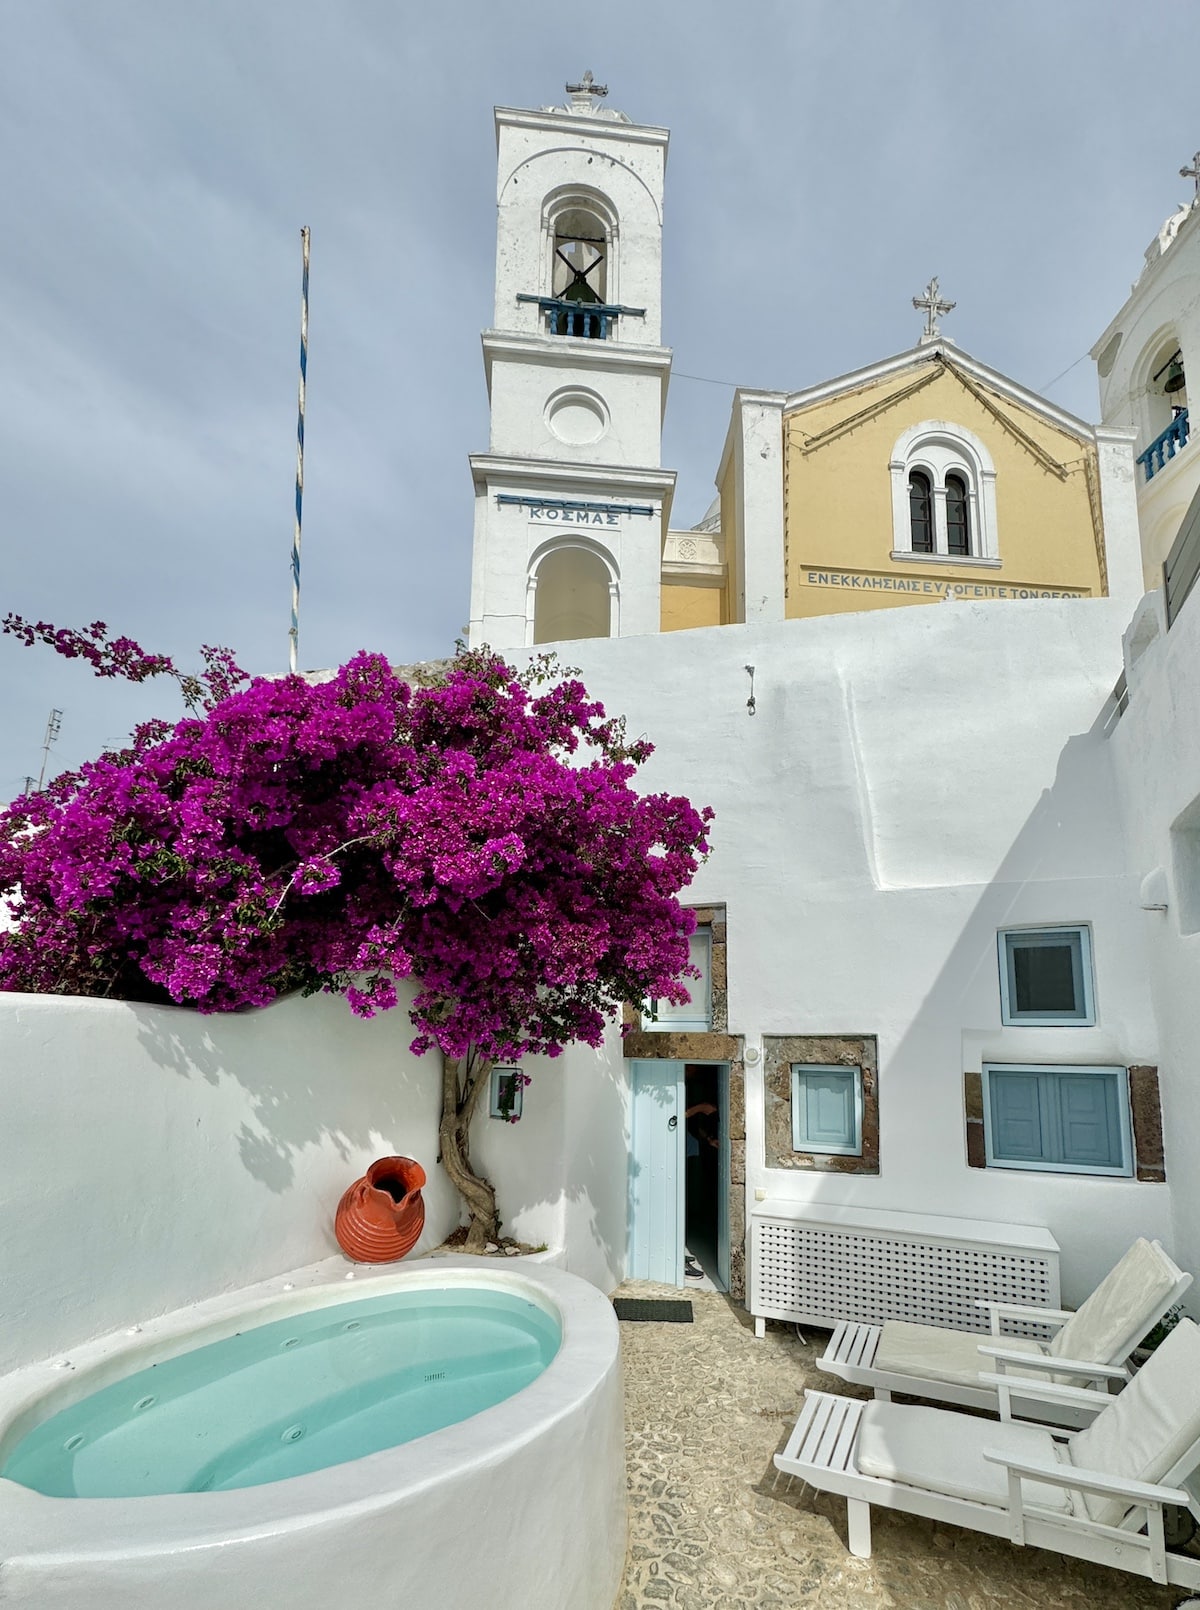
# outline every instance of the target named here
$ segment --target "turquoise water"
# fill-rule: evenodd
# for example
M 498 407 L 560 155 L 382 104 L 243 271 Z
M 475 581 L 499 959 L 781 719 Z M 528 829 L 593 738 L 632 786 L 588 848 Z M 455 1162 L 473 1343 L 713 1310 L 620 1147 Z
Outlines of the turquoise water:
M 0 1476 L 52 1497 L 118 1497 L 237 1489 L 303 1474 L 403 1443 L 474 1415 L 519 1391 L 538 1376 L 558 1351 L 561 1328 L 543 1309 L 511 1293 L 478 1287 L 393 1293 L 315 1310 L 262 1325 L 164 1361 L 104 1388 L 41 1424 L 18 1443 L 0 1469 Z

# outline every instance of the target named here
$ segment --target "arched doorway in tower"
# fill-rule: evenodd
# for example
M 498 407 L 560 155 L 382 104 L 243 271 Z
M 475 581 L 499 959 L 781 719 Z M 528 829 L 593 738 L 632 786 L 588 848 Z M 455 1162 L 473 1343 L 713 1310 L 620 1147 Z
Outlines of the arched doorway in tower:
M 597 553 L 583 546 L 567 545 L 551 549 L 539 563 L 534 574 L 533 642 L 537 644 L 614 635 L 615 579 L 609 567 Z

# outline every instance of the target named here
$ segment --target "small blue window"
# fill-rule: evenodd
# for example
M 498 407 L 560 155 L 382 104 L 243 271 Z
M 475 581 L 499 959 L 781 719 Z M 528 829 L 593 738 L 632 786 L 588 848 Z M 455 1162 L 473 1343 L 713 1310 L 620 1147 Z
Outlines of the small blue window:
M 804 1153 L 862 1155 L 862 1075 L 859 1067 L 792 1064 L 792 1149 Z
M 1093 1174 L 1128 1175 L 1132 1174 L 1127 1070 L 1116 1067 L 1048 1067 L 1009 1065 L 984 1065 L 986 1155 L 988 1166 Z
M 1090 1026 L 1096 1022 L 1095 1014 L 1090 933 L 1085 924 L 1063 927 L 1000 931 L 999 952 L 1002 1022 L 1007 1025 L 1033 1025 Z

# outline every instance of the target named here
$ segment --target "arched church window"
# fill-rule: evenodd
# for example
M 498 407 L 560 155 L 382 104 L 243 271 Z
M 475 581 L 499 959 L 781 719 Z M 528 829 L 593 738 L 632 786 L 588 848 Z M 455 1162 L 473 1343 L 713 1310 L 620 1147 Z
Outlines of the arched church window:
M 909 505 L 912 552 L 934 552 L 933 507 L 932 488 L 929 476 L 923 470 L 914 470 L 909 477 Z
M 957 556 L 968 556 L 970 552 L 969 493 L 966 479 L 958 472 L 949 472 L 945 480 L 946 499 L 947 553 Z
M 997 544 L 995 466 L 986 443 L 965 427 L 945 420 L 928 420 L 908 427 L 895 443 L 889 464 L 892 492 L 893 559 L 925 556 L 929 559 L 994 565 L 1000 560 Z
M 534 575 L 533 642 L 538 644 L 611 636 L 614 588 L 613 575 L 599 555 L 585 548 L 571 545 L 552 549 L 540 562 Z

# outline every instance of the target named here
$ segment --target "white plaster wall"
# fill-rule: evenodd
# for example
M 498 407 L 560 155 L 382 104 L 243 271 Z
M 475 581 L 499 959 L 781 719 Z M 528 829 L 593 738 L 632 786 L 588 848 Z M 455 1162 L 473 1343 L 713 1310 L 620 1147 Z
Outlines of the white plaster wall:
M 0 1328 L 0 1372 L 94 1336 L 337 1253 L 332 1216 L 343 1190 L 380 1154 L 411 1154 L 427 1169 L 427 1224 L 417 1252 L 435 1246 L 460 1219 L 457 1194 L 436 1162 L 441 1080 L 435 1057 L 413 1058 L 406 1049 L 413 1033 L 403 1006 L 363 1023 L 333 998 L 290 999 L 262 1011 L 206 1018 L 183 1010 L 57 997 L 0 995 L 0 1275 L 4 1321 Z M 509 1228 L 534 1243 L 556 1244 L 562 1228 L 561 1068 L 529 1066 L 535 1076 L 520 1124 L 477 1119 L 480 1158 L 493 1176 Z
M 1200 854 L 1200 843 L 1172 835 L 1172 824 L 1200 799 L 1200 594 L 1191 595 L 1168 633 L 1149 643 L 1129 669 L 1130 700 L 1110 742 L 1128 832 L 1131 870 L 1140 878 L 1161 868 L 1163 874 L 1147 892 L 1147 903 L 1160 904 L 1160 891 L 1165 889 L 1167 911 L 1136 911 L 1132 918 L 1148 950 L 1152 989 L 1160 1027 L 1160 1078 L 1162 1082 L 1168 1176 L 1171 1181 L 1176 1250 L 1185 1268 L 1200 1270 L 1200 1103 L 1200 1083 L 1197 1079 L 1197 1048 L 1200 1044 L 1200 932 L 1187 932 L 1181 920 L 1181 883 Z
M 864 617 L 849 615 L 571 646 L 588 688 L 658 745 L 639 786 L 679 792 L 716 808 L 712 855 L 685 899 L 727 905 L 730 1032 L 876 1034 L 879 1040 L 882 1143 L 879 1177 L 803 1173 L 765 1168 L 760 1077 L 747 1069 L 747 1191 L 794 1200 L 936 1213 L 1048 1226 L 1063 1247 L 1064 1297 L 1077 1301 L 1139 1232 L 1171 1241 L 1170 1188 L 1133 1181 L 967 1168 L 961 1076 L 987 1060 L 1157 1062 L 1159 1052 L 1138 894 L 1139 868 L 1128 864 L 1102 708 L 1121 666 L 1122 607 L 1116 600 L 958 603 Z M 1014 1030 L 1000 1028 L 996 929 L 1058 920 L 1092 924 L 1100 1018 L 1095 1029 Z M 592 1130 L 614 1180 L 624 1178 L 626 1141 L 614 1083 L 612 1112 Z M 747 712 L 747 664 L 755 664 L 756 714 Z
M 1137 485 L 1143 473 L 1134 462 L 1135 434 L 1131 427 L 1098 427 L 1095 432 L 1099 468 L 1100 490 L 1108 596 L 1132 614 L 1144 593 L 1142 537 L 1139 515 Z
M 1196 1267 L 1200 1194 L 1188 1166 L 1200 1137 L 1193 1075 L 1200 940 L 1139 909 L 1140 878 L 1167 855 L 1169 823 L 1200 793 L 1200 606 L 1188 605 L 1166 643 L 1152 643 L 1137 662 L 1130 709 L 1109 740 L 1101 712 L 1121 664 L 1122 611 L 1112 600 L 965 603 L 863 616 L 842 616 L 571 644 L 588 688 L 658 745 L 639 782 L 716 807 L 712 855 L 685 898 L 727 906 L 730 1031 L 737 1034 L 828 1032 L 879 1036 L 882 1135 L 880 1176 L 809 1175 L 764 1167 L 759 1076 L 747 1070 L 747 1189 L 797 1201 L 939 1213 L 1047 1226 L 1062 1244 L 1065 1299 L 1077 1300 L 1138 1232 L 1163 1238 Z M 456 1198 L 436 1167 L 437 1068 L 410 1058 L 403 1010 L 359 1024 L 339 1002 L 320 998 L 226 1018 L 110 1003 L 0 995 L 0 1079 L 6 1115 L 0 1159 L 0 1263 L 6 1278 L 0 1368 L 329 1254 L 337 1196 L 374 1156 L 394 1150 L 418 1156 L 430 1172 L 428 1245 L 457 1220 Z M 624 1269 L 629 1128 L 626 1069 L 615 1032 L 601 1052 L 574 1046 L 561 1059 L 526 1064 L 533 1077 L 519 1125 L 479 1119 L 474 1154 L 496 1183 L 506 1226 L 527 1241 L 563 1246 L 566 1267 L 609 1289 Z M 966 1167 L 961 1076 L 987 1059 L 1162 1065 L 1170 1186 Z M 1092 924 L 1099 1019 L 1095 1029 L 1012 1030 L 999 1026 L 997 927 L 1062 921 Z M 748 713 L 746 664 L 755 664 L 756 713 Z
M 737 573 L 745 620 L 749 623 L 783 621 L 785 613 L 785 568 L 782 416 L 785 399 L 782 394 L 737 393 L 733 428 L 736 433 L 737 526 L 742 549 Z
M 572 362 L 570 352 L 554 345 L 553 337 L 537 350 L 506 361 L 496 359 L 491 366 L 491 452 L 588 464 L 624 464 L 656 469 L 661 462 L 662 373 L 655 369 L 629 369 Z M 550 398 L 564 389 L 580 391 L 598 396 L 608 416 L 607 429 L 592 443 L 567 443 L 555 434 L 545 419 Z
M 602 1049 L 574 1045 L 564 1052 L 563 1209 L 564 1267 L 608 1292 L 624 1277 L 626 1264 L 628 1197 L 629 1188 L 627 1159 L 630 1133 L 629 1088 L 619 1029 L 612 1027 Z

